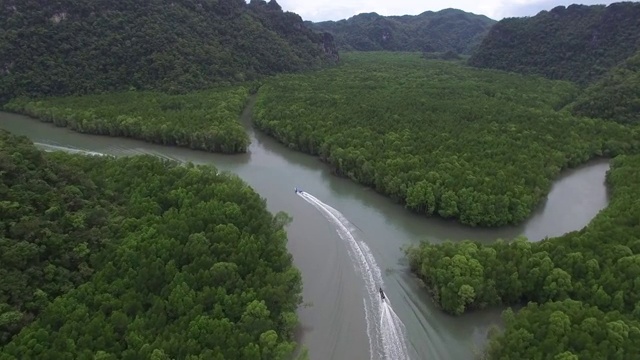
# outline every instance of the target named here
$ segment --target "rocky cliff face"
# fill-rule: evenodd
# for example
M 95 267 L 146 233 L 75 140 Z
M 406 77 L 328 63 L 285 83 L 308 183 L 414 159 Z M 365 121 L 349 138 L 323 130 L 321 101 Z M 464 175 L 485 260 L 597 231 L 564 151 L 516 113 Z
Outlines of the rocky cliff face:
M 315 43 L 324 56 L 324 60 L 330 63 L 336 63 L 339 59 L 338 52 L 335 43 L 334 37 L 325 32 L 315 31 L 308 26 L 299 15 L 291 12 L 283 12 L 281 6 L 274 0 L 267 2 L 263 0 L 252 0 L 249 4 L 250 9 L 260 15 L 264 20 L 266 25 L 277 30 L 283 37 L 290 37 L 292 41 L 301 40 L 297 37 L 297 33 L 301 33 L 313 38 Z
M 338 62 L 340 58 L 339 59 L 339 55 L 335 41 L 333 35 L 327 32 L 322 33 L 323 48 L 325 55 L 331 59 L 335 62 Z

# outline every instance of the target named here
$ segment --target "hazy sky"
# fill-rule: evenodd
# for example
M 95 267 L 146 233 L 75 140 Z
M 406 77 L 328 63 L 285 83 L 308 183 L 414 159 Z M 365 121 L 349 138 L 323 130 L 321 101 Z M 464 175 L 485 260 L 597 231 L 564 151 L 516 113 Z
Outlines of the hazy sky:
M 609 4 L 616 1 L 578 0 L 574 1 L 566 0 L 434 0 L 430 1 L 412 0 L 276 0 L 285 11 L 291 11 L 300 15 L 304 20 L 319 21 L 344 19 L 363 12 L 375 12 L 381 15 L 416 15 L 428 10 L 435 11 L 447 8 L 455 8 L 474 13 L 485 15 L 493 19 L 499 20 L 504 17 L 525 16 L 532 16 L 543 10 L 549 10 L 558 5 L 563 5 L 567 6 L 573 3 L 577 3 L 589 5 L 596 4 Z

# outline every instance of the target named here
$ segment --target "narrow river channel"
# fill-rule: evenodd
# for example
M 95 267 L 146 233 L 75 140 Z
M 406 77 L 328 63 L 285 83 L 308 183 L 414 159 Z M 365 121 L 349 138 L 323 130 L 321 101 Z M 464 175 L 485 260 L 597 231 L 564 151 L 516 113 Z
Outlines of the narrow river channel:
M 548 199 L 524 225 L 495 230 L 471 228 L 454 223 L 415 215 L 372 191 L 347 180 L 332 176 L 324 165 L 316 158 L 292 151 L 247 126 L 252 142 L 249 154 L 228 156 L 155 145 L 135 140 L 81 134 L 19 115 L 0 112 L 0 127 L 20 135 L 26 135 L 42 148 L 51 150 L 72 148 L 115 155 L 151 154 L 181 161 L 189 161 L 199 164 L 212 164 L 221 170 L 235 172 L 265 198 L 271 211 L 285 211 L 294 218 L 288 229 L 290 250 L 303 276 L 305 301 L 311 305 L 300 309 L 302 342 L 308 347 L 313 360 L 354 360 L 383 359 L 383 350 L 396 354 L 394 360 L 406 356 L 412 359 L 472 359 L 482 346 L 487 328 L 498 321 L 501 308 L 455 317 L 446 316 L 437 309 L 410 275 L 400 247 L 423 240 L 438 242 L 446 240 L 512 238 L 522 233 L 534 241 L 582 228 L 608 203 L 603 179 L 609 166 L 608 161 L 596 161 L 567 173 L 555 183 Z M 383 285 L 389 305 L 381 305 L 376 287 Z M 307 194 L 294 194 L 295 186 L 302 188 Z M 242 120 L 248 123 L 248 109 Z

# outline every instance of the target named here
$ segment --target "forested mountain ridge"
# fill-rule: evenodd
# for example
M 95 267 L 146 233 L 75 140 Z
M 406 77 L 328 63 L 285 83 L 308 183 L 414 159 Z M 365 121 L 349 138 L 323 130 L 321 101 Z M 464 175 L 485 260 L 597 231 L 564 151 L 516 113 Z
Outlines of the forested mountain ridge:
M 336 60 L 337 54 L 330 35 L 317 33 L 307 28 L 297 14 L 282 11 L 276 1 L 253 1 L 249 4 L 242 0 L 147 0 L 108 1 L 104 0 L 62 0 L 53 2 L 45 0 L 6 0 L 0 9 L 0 102 L 19 95 L 38 96 L 66 95 L 130 89 L 171 91 L 178 92 L 200 89 L 224 82 L 250 80 L 259 76 L 319 67 Z
M 148 156 L 117 158 L 41 152 L 25 137 L 14 136 L 3 130 L 0 134 L 0 360 L 36 359 L 286 359 L 294 351 L 293 330 L 297 323 L 296 309 L 301 300 L 301 278 L 286 247 L 287 237 L 284 227 L 290 219 L 281 213 L 274 216 L 267 211 L 265 201 L 237 176 L 221 172 L 210 166 L 184 165 Z
M 362 13 L 345 20 L 335 21 L 327 21 L 314 23 L 309 21 L 305 22 L 310 28 L 328 32 L 334 35 L 337 47 L 342 50 L 375 51 L 385 50 L 392 51 L 408 51 L 441 52 L 451 51 L 463 54 L 468 54 L 478 45 L 489 29 L 496 21 L 482 15 L 478 15 L 455 9 L 445 9 L 437 12 L 427 11 L 415 16 L 410 15 L 398 16 L 382 16 L 376 13 Z
M 549 11 L 543 11 L 532 17 L 503 19 L 492 27 L 476 51 L 469 60 L 470 65 L 483 68 L 489 68 L 531 74 L 539 74 L 552 79 L 570 80 L 582 84 L 593 82 L 602 76 L 611 68 L 619 64 L 640 48 L 640 2 L 619 2 L 608 6 L 600 5 L 586 6 L 582 5 L 558 6 Z
M 613 68 L 601 79 L 587 88 L 580 95 L 576 101 L 569 106 L 574 114 L 579 115 L 606 119 L 624 123 L 640 123 L 640 50 L 635 55 L 627 59 L 620 65 Z

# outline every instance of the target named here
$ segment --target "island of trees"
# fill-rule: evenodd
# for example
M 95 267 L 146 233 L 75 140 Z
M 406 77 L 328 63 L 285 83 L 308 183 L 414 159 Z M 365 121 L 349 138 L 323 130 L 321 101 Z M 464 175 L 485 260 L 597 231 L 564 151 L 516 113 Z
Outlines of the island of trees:
M 285 359 L 294 351 L 293 330 L 297 323 L 296 309 L 301 300 L 301 278 L 286 248 L 287 237 L 284 228 L 289 219 L 285 214 L 270 215 L 262 199 L 236 176 L 218 172 L 214 167 L 182 165 L 148 156 L 118 158 L 40 152 L 28 139 L 0 132 L 0 359 L 271 359 Z
M 186 94 L 170 95 L 158 92 L 144 92 L 132 91 L 80 96 L 49 98 L 35 100 L 23 97 L 13 99 L 4 106 L 5 110 L 32 116 L 46 122 L 51 122 L 58 126 L 66 126 L 75 131 L 92 134 L 129 137 L 160 144 L 182 146 L 200 150 L 228 153 L 246 152 L 249 145 L 249 138 L 238 118 L 244 108 L 251 89 L 246 86 L 227 86 Z

